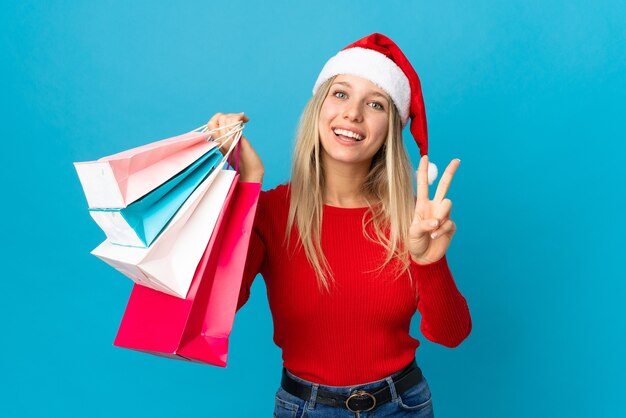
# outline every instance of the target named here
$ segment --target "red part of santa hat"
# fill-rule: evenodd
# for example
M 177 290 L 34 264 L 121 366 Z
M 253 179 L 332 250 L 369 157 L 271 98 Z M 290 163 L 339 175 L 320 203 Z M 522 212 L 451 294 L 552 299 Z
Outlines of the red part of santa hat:
M 419 77 L 411 64 L 399 47 L 389 38 L 379 33 L 373 33 L 349 45 L 327 61 L 318 77 L 313 89 L 314 94 L 323 83 L 335 75 L 344 74 L 354 75 L 367 79 L 377 85 L 388 94 L 398 110 L 404 127 L 411 118 L 410 131 L 416 142 L 422 156 L 428 154 L 428 136 L 425 109 Z M 437 175 L 437 168 L 433 163 L 429 163 L 428 172 L 429 184 L 432 184 Z

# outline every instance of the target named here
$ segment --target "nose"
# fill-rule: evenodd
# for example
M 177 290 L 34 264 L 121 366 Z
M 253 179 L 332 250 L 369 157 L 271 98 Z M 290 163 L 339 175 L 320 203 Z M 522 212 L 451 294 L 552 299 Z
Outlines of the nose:
M 359 104 L 357 101 L 349 101 L 345 106 L 343 114 L 344 119 L 358 122 L 362 121 L 363 114 Z

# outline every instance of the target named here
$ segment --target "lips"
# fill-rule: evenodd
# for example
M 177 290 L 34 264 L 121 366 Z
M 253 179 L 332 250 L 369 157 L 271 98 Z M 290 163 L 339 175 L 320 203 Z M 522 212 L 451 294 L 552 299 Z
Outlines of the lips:
M 347 141 L 358 142 L 362 142 L 365 138 L 365 134 L 358 130 L 352 128 L 340 127 L 333 127 L 332 130 L 334 134 L 338 137 L 342 138 Z

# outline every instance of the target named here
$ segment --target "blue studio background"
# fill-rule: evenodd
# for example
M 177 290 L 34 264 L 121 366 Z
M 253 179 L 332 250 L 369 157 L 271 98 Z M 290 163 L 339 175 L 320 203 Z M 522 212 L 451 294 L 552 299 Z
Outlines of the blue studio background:
M 169 360 L 111 346 L 132 286 L 131 281 L 88 253 L 105 238 L 91 218 L 72 162 L 89 160 L 197 128 L 216 111 L 246 112 L 251 118 L 245 132 L 266 164 L 265 190 L 288 179 L 292 140 L 298 119 L 324 61 L 347 44 L 376 30 L 388 35 L 401 46 L 421 76 L 429 121 L 431 158 L 442 168 L 455 156 L 462 159 L 450 192 L 458 231 L 447 256 L 455 278 L 470 306 L 474 327 L 468 339 L 454 351 L 427 341 L 419 332 L 419 316 L 413 320 L 412 333 L 422 342 L 416 356 L 430 382 L 437 417 L 623 417 L 626 330 L 624 242 L 624 117 L 626 92 L 626 7 L 619 1 L 413 1 L 221 2 L 33 1 L 5 1 L 0 4 L 2 109 L 2 266 L 0 416 L 119 417 L 171 417 L 270 416 L 281 370 L 280 352 L 272 343 L 272 325 L 262 279 L 255 280 L 250 301 L 236 317 L 227 369 Z M 419 154 L 407 130 L 404 135 L 415 164 Z

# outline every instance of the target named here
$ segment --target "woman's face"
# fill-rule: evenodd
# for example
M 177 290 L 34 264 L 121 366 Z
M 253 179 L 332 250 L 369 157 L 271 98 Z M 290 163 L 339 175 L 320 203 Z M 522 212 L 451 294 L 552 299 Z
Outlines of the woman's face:
M 334 80 L 322 105 L 318 122 L 321 142 L 324 157 L 343 163 L 369 163 L 386 139 L 389 121 L 388 114 L 389 108 L 392 104 L 387 94 L 373 83 L 363 78 L 350 75 L 339 75 Z

